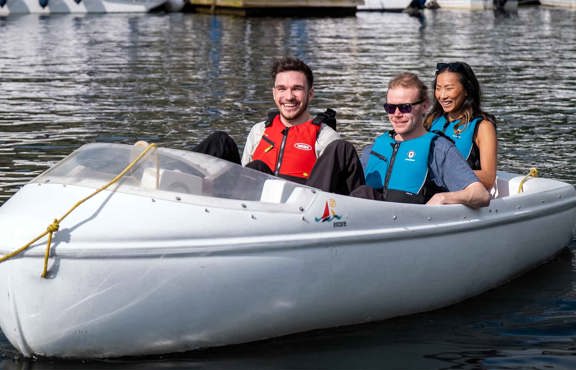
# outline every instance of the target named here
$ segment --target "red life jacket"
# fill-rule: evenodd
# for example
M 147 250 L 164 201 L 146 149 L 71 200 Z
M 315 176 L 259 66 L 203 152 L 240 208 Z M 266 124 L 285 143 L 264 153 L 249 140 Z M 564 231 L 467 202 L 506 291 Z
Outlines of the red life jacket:
M 316 155 L 315 146 L 317 138 L 321 129 L 321 119 L 310 120 L 304 123 L 291 127 L 287 127 L 281 122 L 279 113 L 274 118 L 267 121 L 264 133 L 260 141 L 253 154 L 253 160 L 260 160 L 267 164 L 276 176 L 283 176 L 304 179 L 308 178 L 317 159 Z

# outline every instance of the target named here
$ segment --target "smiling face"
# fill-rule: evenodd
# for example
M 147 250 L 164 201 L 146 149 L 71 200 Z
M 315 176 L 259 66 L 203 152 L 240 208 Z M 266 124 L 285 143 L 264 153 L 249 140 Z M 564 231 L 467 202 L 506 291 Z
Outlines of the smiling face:
M 273 91 L 274 102 L 279 110 L 281 120 L 287 127 L 303 123 L 310 119 L 310 115 L 308 112 L 308 106 L 313 96 L 313 88 L 309 87 L 304 73 L 297 71 L 285 71 L 277 74 L 275 80 Z
M 449 118 L 454 119 L 458 117 L 463 104 L 467 96 L 467 93 L 464 87 L 460 81 L 460 76 L 457 72 L 444 71 L 437 75 L 435 91 L 435 97 L 441 106 L 444 112 L 448 114 Z
M 388 117 L 397 135 L 396 140 L 402 141 L 418 137 L 426 133 L 426 130 L 423 126 L 423 119 L 429 104 L 427 99 L 420 103 L 412 105 L 412 110 L 408 113 L 402 113 L 397 107 L 393 114 L 388 114 Z M 388 89 L 386 101 L 389 104 L 412 104 L 420 100 L 420 94 L 418 89 L 414 87 L 405 87 L 399 86 Z

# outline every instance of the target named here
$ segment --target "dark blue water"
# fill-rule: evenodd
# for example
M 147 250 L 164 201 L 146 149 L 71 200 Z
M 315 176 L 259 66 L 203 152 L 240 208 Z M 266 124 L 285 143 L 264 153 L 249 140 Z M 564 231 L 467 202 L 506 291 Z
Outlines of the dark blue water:
M 192 14 L 19 16 L 0 19 L 0 204 L 13 194 L 19 187 L 84 143 L 99 141 L 131 143 L 141 139 L 176 148 L 186 148 L 215 129 L 228 130 L 241 144 L 253 123 L 260 120 L 273 105 L 268 71 L 272 57 L 290 54 L 303 58 L 313 67 L 317 83 L 313 108 L 318 111 L 330 106 L 338 111 L 339 132 L 359 147 L 389 127 L 380 104 L 389 78 L 404 69 L 420 74 L 425 81 L 432 82 L 436 62 L 464 60 L 473 66 L 484 89 L 484 108 L 497 116 L 501 169 L 524 173 L 536 166 L 542 175 L 576 184 L 576 12 L 529 7 L 507 14 L 461 11 L 426 11 L 424 23 L 405 14 L 360 13 L 354 18 L 246 18 Z M 576 368 L 575 259 L 572 246 L 551 262 L 498 289 L 444 310 L 378 323 L 314 332 L 229 348 L 158 357 L 101 361 L 74 362 L 22 359 L 0 334 L 0 367 L 7 369 L 109 369 L 113 368 L 160 369 L 566 369 Z

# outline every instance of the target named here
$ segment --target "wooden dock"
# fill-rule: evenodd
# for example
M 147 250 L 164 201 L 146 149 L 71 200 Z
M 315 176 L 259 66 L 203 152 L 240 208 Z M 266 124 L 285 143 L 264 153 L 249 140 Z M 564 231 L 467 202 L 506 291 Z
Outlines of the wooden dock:
M 286 0 L 282 1 L 276 0 L 187 0 L 186 8 L 192 11 L 204 13 L 219 14 L 233 14 L 247 16 L 347 16 L 356 14 L 357 6 L 364 4 L 364 0 Z

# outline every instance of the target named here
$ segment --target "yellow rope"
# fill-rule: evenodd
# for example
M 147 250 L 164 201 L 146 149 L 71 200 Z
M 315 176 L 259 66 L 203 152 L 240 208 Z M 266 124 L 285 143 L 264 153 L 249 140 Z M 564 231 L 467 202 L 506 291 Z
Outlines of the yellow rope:
M 531 177 L 537 177 L 538 175 L 538 170 L 535 168 L 531 168 L 528 174 L 520 181 L 518 189 L 518 193 L 520 193 L 524 191 L 523 186 L 526 181 Z
M 55 219 L 52 224 L 50 224 L 44 232 L 22 247 L 12 252 L 0 257 L 0 263 L 1 263 L 19 254 L 28 248 L 36 242 L 48 234 L 48 239 L 44 259 L 44 264 L 43 271 L 41 275 L 42 279 L 46 277 L 52 239 L 53 234 L 59 230 L 59 226 L 62 221 L 77 208 L 86 201 L 117 182 L 127 173 L 152 149 L 156 148 L 156 144 L 149 144 L 134 160 L 115 177 L 109 182 L 92 193 L 74 204 L 63 216 L 58 219 Z

